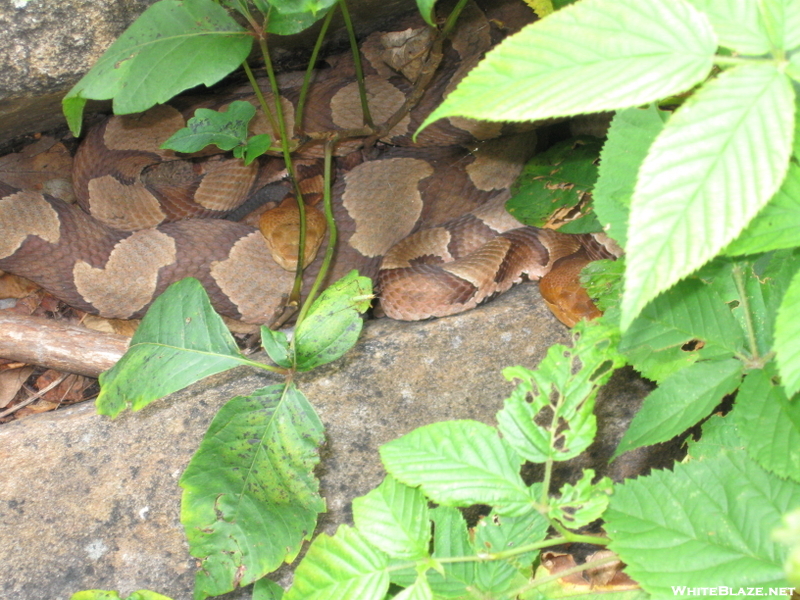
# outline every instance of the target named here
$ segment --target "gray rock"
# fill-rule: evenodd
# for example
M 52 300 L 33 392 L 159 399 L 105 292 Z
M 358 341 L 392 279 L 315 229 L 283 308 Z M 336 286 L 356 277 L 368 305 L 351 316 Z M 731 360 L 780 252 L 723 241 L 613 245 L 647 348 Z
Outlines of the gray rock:
M 20 135 L 46 131 L 66 125 L 61 109 L 61 98 L 85 74 L 108 47 L 154 0 L 112 0 L 99 2 L 88 0 L 0 0 L 0 146 Z M 363 35 L 380 27 L 393 15 L 413 9 L 414 0 L 356 0 L 349 2 L 358 33 Z M 316 34 L 315 29 L 297 36 L 275 37 L 270 43 L 278 52 L 306 47 L 310 49 Z M 344 30 L 340 19 L 332 24 L 330 44 L 338 44 L 344 37 Z M 87 109 L 97 108 L 99 103 L 91 103 Z
M 126 413 L 113 421 L 95 414 L 93 405 L 87 404 L 18 421 L 0 428 L 0 561 L 0 597 L 9 600 L 64 600 L 80 589 L 116 589 L 126 594 L 145 587 L 180 600 L 191 598 L 195 561 L 189 556 L 179 518 L 180 494 L 178 479 L 218 408 L 236 394 L 246 394 L 278 379 L 242 367 L 208 379 L 135 413 Z M 447 419 L 476 419 L 490 424 L 512 386 L 501 377 L 501 368 L 513 364 L 535 367 L 550 344 L 569 342 L 569 332 L 548 313 L 533 285 L 520 287 L 484 307 L 461 315 L 427 322 L 403 323 L 386 320 L 368 322 L 359 344 L 341 360 L 297 378 L 298 385 L 316 407 L 328 431 L 320 472 L 329 512 L 321 517 L 320 529 L 332 532 L 339 523 L 351 521 L 351 500 L 375 487 L 384 477 L 376 449 L 382 444 L 424 424 Z M 644 385 L 625 383 L 629 376 L 617 381 L 616 396 L 604 396 L 598 401 L 604 447 L 612 448 L 647 389 Z M 587 460 L 596 467 L 603 462 L 602 452 L 596 452 Z

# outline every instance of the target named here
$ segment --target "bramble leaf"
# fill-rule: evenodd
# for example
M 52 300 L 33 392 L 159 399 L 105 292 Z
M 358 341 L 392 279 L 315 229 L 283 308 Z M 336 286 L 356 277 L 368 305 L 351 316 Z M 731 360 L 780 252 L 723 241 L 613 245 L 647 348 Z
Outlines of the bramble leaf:
M 193 117 L 188 120 L 186 127 L 176 132 L 162 144 L 162 148 L 169 149 L 185 153 L 192 153 L 197 152 L 210 145 L 215 145 L 221 150 L 228 151 L 247 143 L 249 121 L 255 116 L 256 109 L 251 103 L 238 100 L 230 103 L 225 112 L 202 108 L 198 108 Z
M 721 450 L 716 456 L 673 466 L 673 471 L 654 471 L 651 475 L 630 480 L 616 487 L 605 515 L 605 528 L 612 540 L 609 546 L 627 564 L 625 571 L 654 597 L 673 597 L 676 585 L 684 588 L 728 586 L 735 589 L 744 586 L 785 587 L 783 563 L 787 550 L 771 540 L 768 532 L 780 524 L 782 514 L 800 505 L 800 485 L 779 478 L 765 471 L 741 450 Z
M 318 535 L 309 548 L 307 555 L 297 568 L 294 575 L 294 583 L 284 596 L 284 600 L 369 600 L 383 598 L 389 586 L 388 557 L 382 552 L 371 546 L 358 531 L 346 525 L 340 525 L 335 535 L 331 536 L 324 533 Z
M 774 348 L 776 355 L 776 360 L 786 394 L 790 397 L 795 395 L 800 389 L 800 322 L 797 317 L 800 306 L 800 270 L 794 274 L 789 286 L 784 295 L 777 313 L 775 324 L 775 333 Z
M 641 105 L 687 89 L 703 80 L 710 71 L 717 41 L 706 17 L 684 1 L 663 2 L 655 0 L 585 0 L 560 10 L 526 27 L 494 48 L 423 123 L 422 128 L 441 118 L 455 115 L 480 119 L 522 121 L 595 112 Z
M 534 501 L 530 490 L 518 475 L 522 460 L 505 440 L 501 439 L 494 428 L 479 422 L 462 420 L 441 422 L 421 427 L 382 446 L 379 452 L 387 471 L 400 481 L 410 486 L 420 486 L 426 495 L 436 502 L 456 506 L 465 506 L 482 503 L 496 507 L 499 513 L 510 515 L 527 514 Z
M 625 330 L 649 301 L 707 262 L 733 240 L 775 193 L 783 180 L 791 151 L 794 113 L 794 93 L 788 79 L 773 66 L 750 64 L 733 68 L 706 84 L 674 113 L 654 142 L 642 166 L 632 201 L 628 232 L 627 259 L 621 326 Z

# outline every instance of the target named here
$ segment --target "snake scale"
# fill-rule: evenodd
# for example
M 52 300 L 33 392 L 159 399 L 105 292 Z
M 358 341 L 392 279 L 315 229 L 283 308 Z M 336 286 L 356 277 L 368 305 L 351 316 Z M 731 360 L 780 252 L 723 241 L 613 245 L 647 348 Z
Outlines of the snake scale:
M 159 147 L 198 105 L 218 107 L 245 95 L 235 90 L 226 99 L 160 106 L 140 115 L 114 116 L 90 130 L 75 156 L 73 182 L 79 206 L 67 204 L 36 190 L 16 190 L 0 183 L 0 269 L 32 280 L 71 306 L 109 318 L 138 318 L 168 285 L 189 275 L 200 279 L 219 313 L 250 323 L 269 323 L 274 319 L 292 285 L 291 265 L 275 263 L 281 241 L 268 242 L 254 225 L 259 214 L 239 222 L 201 217 L 223 217 L 264 184 L 276 185 L 287 176 L 280 158 L 267 158 L 248 167 L 226 155 L 181 156 Z M 337 144 L 333 196 L 340 241 L 328 279 L 332 281 L 354 268 L 375 280 L 385 314 L 396 319 L 414 320 L 453 314 L 472 308 L 525 278 L 537 280 L 564 262 L 541 286 L 550 304 L 568 303 L 566 322 L 597 313 L 590 300 L 570 282 L 586 261 L 613 255 L 594 238 L 523 226 L 503 209 L 511 185 L 535 147 L 535 133 L 505 133 L 505 125 L 456 119 L 441 121 L 423 131 L 415 143 L 410 137 L 424 118 L 493 44 L 493 22 L 475 5 L 468 5 L 453 36 L 441 46 L 442 61 L 416 106 L 374 144 L 365 145 L 362 138 Z M 318 165 L 323 137 L 309 134 L 363 127 L 363 122 L 352 56 L 331 56 L 315 73 L 302 126 L 294 122 L 302 76 L 293 72 L 280 76 L 281 100 L 290 129 L 307 134 L 295 154 L 305 199 L 312 206 L 322 188 Z M 401 108 L 424 69 L 433 39 L 432 30 L 414 23 L 400 31 L 375 33 L 360 45 L 373 122 L 384 123 Z M 265 119 L 255 119 L 250 131 L 275 133 Z M 307 281 L 316 276 L 322 251 L 307 270 Z M 266 216 L 276 200 L 259 209 Z

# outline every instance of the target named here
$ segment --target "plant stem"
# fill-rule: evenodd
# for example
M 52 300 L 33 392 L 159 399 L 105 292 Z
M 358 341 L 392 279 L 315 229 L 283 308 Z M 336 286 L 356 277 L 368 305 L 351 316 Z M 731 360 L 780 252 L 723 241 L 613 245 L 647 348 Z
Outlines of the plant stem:
M 443 37 L 448 37 L 454 28 L 458 18 L 461 12 L 469 0 L 459 0 L 458 4 L 454 8 L 448 16 L 444 26 L 441 31 Z
M 341 8 L 343 17 L 347 30 L 353 56 L 359 90 L 360 99 L 361 101 L 364 124 L 373 129 L 374 125 L 370 112 L 367 100 L 363 71 L 360 54 L 350 16 L 345 0 L 339 0 L 338 4 Z
M 334 137 L 326 141 L 324 149 L 324 168 L 323 201 L 324 210 L 328 231 L 328 240 L 325 254 L 320 269 L 309 293 L 304 302 L 296 321 L 296 328 L 301 324 L 326 276 L 336 248 L 338 234 L 333 213 L 331 188 L 332 184 L 332 159 L 333 149 L 339 138 Z
M 272 113 L 266 101 L 255 77 L 251 69 L 245 60 L 242 64 L 244 70 L 258 100 L 262 110 L 268 119 L 273 130 L 274 131 L 279 130 L 278 126 Z
M 307 93 L 311 82 L 311 78 L 322 43 L 335 10 L 331 8 L 325 18 L 310 57 L 308 66 L 306 70 L 298 101 L 295 117 L 295 135 L 300 136 L 303 129 L 302 124 Z
M 300 305 L 300 294 L 302 289 L 304 253 L 306 237 L 306 217 L 304 200 L 295 173 L 292 160 L 289 139 L 280 99 L 280 92 L 271 59 L 267 47 L 265 37 L 261 36 L 259 42 L 275 102 L 275 110 L 281 137 L 281 147 L 288 174 L 293 185 L 298 208 L 299 220 L 298 260 L 293 288 L 287 302 L 287 306 Z

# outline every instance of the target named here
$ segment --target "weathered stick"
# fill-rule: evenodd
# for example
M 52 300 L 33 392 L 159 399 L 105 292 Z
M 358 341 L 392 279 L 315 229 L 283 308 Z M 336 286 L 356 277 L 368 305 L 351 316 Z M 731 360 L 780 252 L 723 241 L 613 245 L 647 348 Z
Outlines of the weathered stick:
M 92 377 L 96 377 L 102 372 L 112 367 L 127 350 L 130 339 L 121 335 L 98 332 L 72 325 L 61 324 L 44 318 L 7 314 L 0 314 L 0 357 Z

